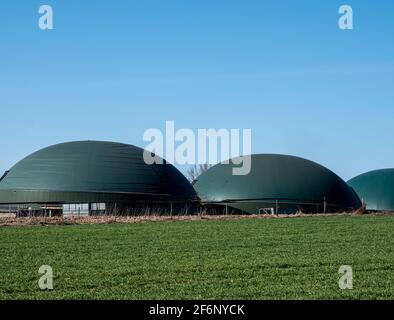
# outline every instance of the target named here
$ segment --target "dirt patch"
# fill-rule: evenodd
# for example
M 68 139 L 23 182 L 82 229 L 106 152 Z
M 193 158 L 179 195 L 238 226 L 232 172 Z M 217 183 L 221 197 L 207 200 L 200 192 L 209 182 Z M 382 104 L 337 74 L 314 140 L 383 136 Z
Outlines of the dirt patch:
M 38 217 L 31 217 L 15 218 L 8 217 L 0 218 L 0 227 L 11 226 L 57 225 L 105 224 L 114 224 L 112 223 L 125 224 L 143 223 L 152 222 L 167 222 L 209 220 L 223 220 L 246 219 L 256 218 L 262 216 L 200 216 L 196 215 L 190 216 L 155 216 L 106 216 L 92 217 L 94 216 L 86 217 L 54 217 L 50 218 Z
M 303 217 L 332 216 L 360 216 L 359 212 L 352 213 L 319 214 L 305 214 L 283 215 L 218 215 L 199 215 L 177 216 L 121 216 L 75 217 L 54 217 L 50 218 L 38 217 L 25 217 L 21 218 L 9 217 L 0 217 L 0 227 L 15 226 L 38 226 L 61 225 L 82 225 L 105 224 L 114 224 L 112 223 L 124 224 L 166 222 L 189 221 L 220 220 L 260 219 L 289 219 Z M 384 212 L 370 212 L 366 215 L 383 216 L 394 216 L 394 213 Z

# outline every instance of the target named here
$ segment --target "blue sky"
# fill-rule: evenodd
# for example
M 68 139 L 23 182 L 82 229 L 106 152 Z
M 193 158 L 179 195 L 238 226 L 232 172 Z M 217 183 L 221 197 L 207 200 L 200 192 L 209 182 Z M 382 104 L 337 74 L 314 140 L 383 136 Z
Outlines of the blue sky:
M 150 128 L 164 129 L 166 120 L 174 120 L 177 128 L 251 128 L 253 132 L 253 152 L 258 153 L 280 153 L 301 156 L 323 164 L 346 179 L 368 170 L 394 166 L 394 40 L 394 2 L 390 0 L 262 1 L 200 0 L 92 1 L 70 0 L 54 1 L 13 0 L 2 2 L 0 21 L 1 48 L 0 53 L 0 124 L 1 142 L 0 171 L 4 171 L 29 153 L 52 144 L 73 140 L 109 140 L 145 146 L 142 138 L 144 131 Z M 38 28 L 38 7 L 44 4 L 52 5 L 54 12 L 54 30 L 44 32 Z M 352 5 L 354 12 L 354 31 L 338 29 L 338 8 L 343 4 Z

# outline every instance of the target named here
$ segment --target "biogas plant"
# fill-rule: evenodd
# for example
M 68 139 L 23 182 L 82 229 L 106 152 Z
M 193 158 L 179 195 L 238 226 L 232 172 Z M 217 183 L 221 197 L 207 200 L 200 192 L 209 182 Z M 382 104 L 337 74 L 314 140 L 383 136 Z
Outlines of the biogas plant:
M 65 143 L 52 146 L 36 152 L 22 160 L 7 172 L 0 181 L 0 204 L 10 206 L 19 215 L 41 214 L 60 215 L 95 215 L 119 213 L 140 215 L 147 214 L 154 211 L 158 214 L 170 214 L 174 213 L 183 214 L 182 210 L 194 206 L 198 198 L 192 186 L 184 176 L 173 166 L 168 163 L 147 165 L 144 161 L 143 156 L 144 150 L 135 146 L 109 142 L 83 141 Z
M 268 154 L 251 155 L 251 172 L 246 175 L 233 175 L 234 164 L 230 162 L 216 165 L 201 175 L 191 184 L 177 168 L 163 160 L 161 164 L 146 164 L 143 157 L 144 149 L 127 144 L 95 141 L 81 141 L 58 144 L 38 151 L 28 156 L 16 164 L 0 178 L 0 209 L 2 213 L 17 216 L 43 216 L 134 215 L 178 215 L 206 213 L 211 214 L 274 214 L 351 212 L 362 207 L 371 210 L 394 211 L 394 169 L 381 170 L 364 174 L 353 179 L 347 183 L 332 171 L 314 162 L 293 156 Z

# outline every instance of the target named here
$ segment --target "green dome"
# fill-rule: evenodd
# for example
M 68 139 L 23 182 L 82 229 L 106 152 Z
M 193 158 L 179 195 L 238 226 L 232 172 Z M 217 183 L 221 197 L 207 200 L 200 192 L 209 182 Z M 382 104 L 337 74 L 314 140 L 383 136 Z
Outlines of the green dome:
M 381 169 L 362 174 L 348 181 L 348 183 L 356 192 L 362 200 L 366 203 L 367 209 L 371 210 L 394 211 L 394 169 Z
M 342 210 L 358 208 L 361 204 L 357 196 L 349 186 L 339 177 L 331 171 L 316 163 L 297 157 L 283 155 L 265 154 L 251 156 L 251 171 L 248 175 L 242 176 L 233 175 L 232 171 L 235 165 L 231 164 L 218 164 L 199 177 L 194 186 L 202 201 L 209 203 L 228 204 L 232 207 L 251 213 L 258 213 L 260 208 L 273 208 L 278 204 L 281 209 L 293 209 L 309 211 L 323 211 L 324 201 L 330 210 Z
M 85 141 L 72 142 L 55 145 L 36 152 L 16 164 L 0 181 L 0 203 L 15 203 L 90 202 L 121 201 L 140 199 L 190 199 L 195 197 L 195 193 L 192 187 L 185 177 L 173 166 L 167 163 L 151 165 L 145 164 L 143 157 L 143 149 L 131 145 L 109 142 Z

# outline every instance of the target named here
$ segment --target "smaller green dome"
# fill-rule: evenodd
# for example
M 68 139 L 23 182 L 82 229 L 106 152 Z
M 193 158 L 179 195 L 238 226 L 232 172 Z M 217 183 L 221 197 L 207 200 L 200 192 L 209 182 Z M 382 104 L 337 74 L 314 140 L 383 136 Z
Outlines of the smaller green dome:
M 220 164 L 213 167 L 199 177 L 194 186 L 200 198 L 206 203 L 224 204 L 249 213 L 258 213 L 261 208 L 274 208 L 278 203 L 281 209 L 300 210 L 306 212 L 318 211 L 322 212 L 325 204 L 328 210 L 333 211 L 350 210 L 361 207 L 361 203 L 357 196 L 349 186 L 338 176 L 328 169 L 314 162 L 294 156 L 270 154 L 257 154 L 251 156 L 251 172 L 247 175 L 232 175 L 235 164 Z
M 356 192 L 362 200 L 366 203 L 367 209 L 371 210 L 388 211 L 394 211 L 394 169 L 381 169 L 362 174 L 348 181 L 348 183 Z

